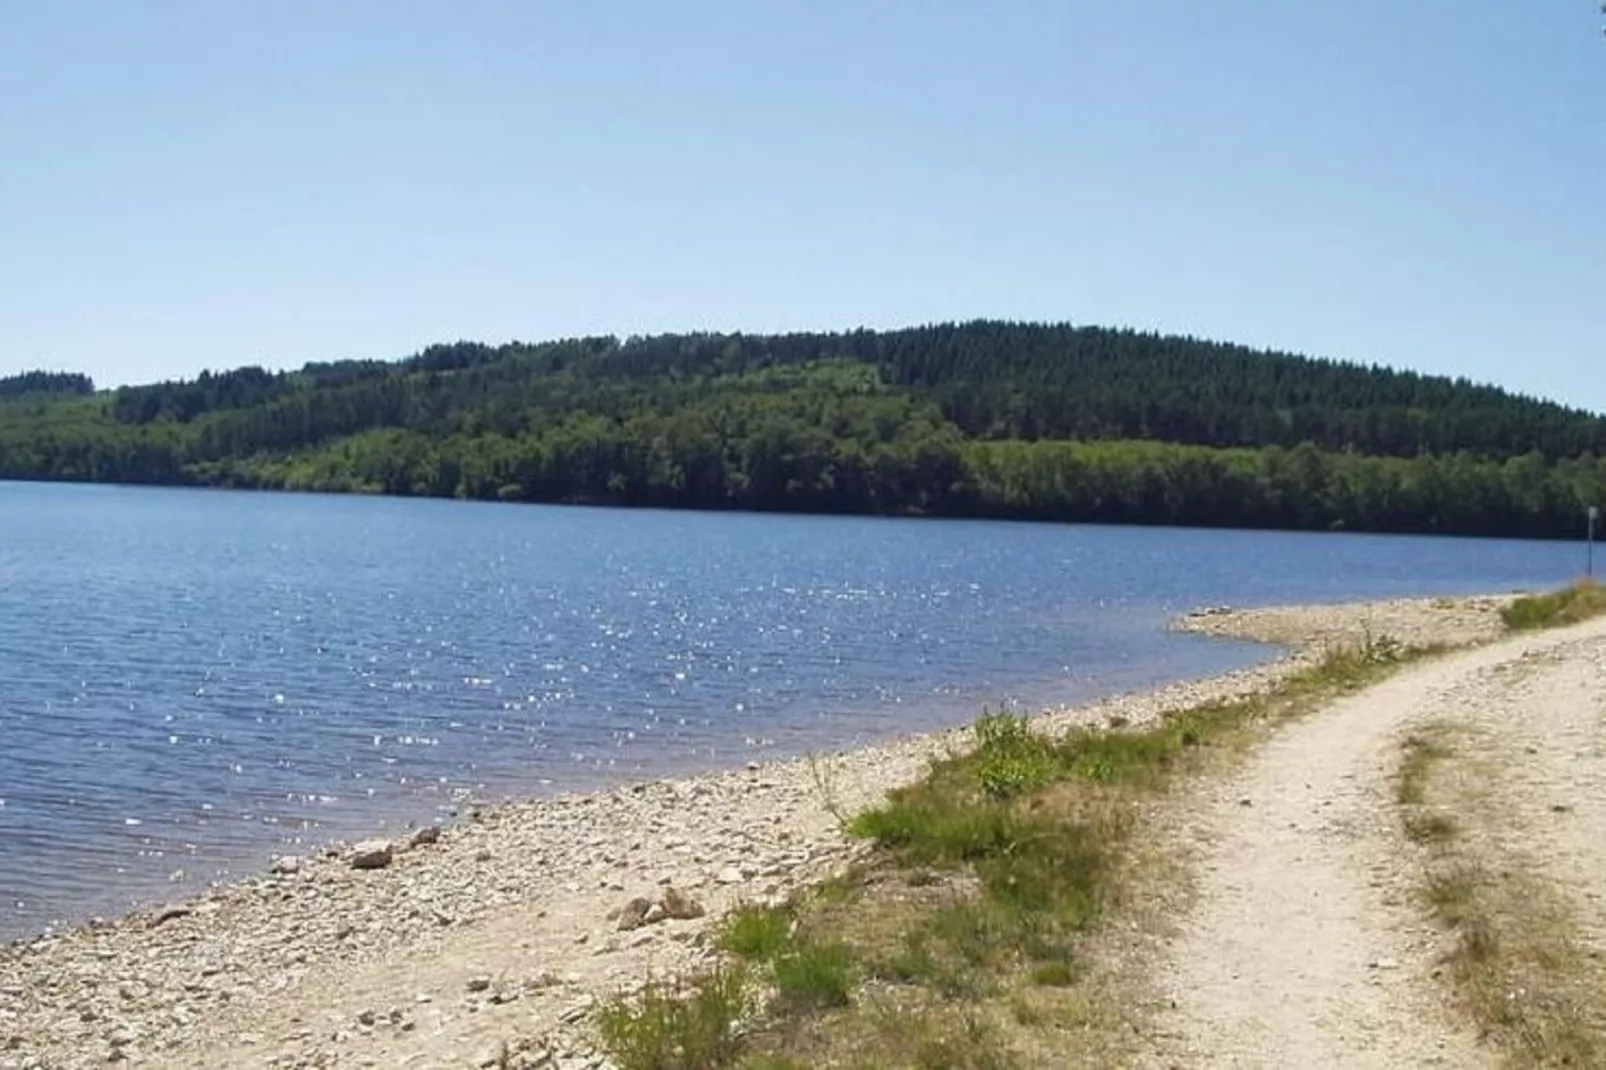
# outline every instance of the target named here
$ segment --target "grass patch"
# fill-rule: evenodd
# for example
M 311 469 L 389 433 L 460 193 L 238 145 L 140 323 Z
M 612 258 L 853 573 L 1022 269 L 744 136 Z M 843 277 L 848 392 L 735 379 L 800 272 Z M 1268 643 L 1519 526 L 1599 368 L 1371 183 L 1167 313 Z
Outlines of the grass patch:
M 753 1008 L 746 973 L 739 969 L 718 970 L 690 982 L 649 986 L 637 996 L 613 1001 L 596 1016 L 599 1037 L 620 1070 L 715 1070 L 736 1065 L 742 1050 L 738 1026 Z
M 1013 1041 L 1030 1029 L 1032 1061 L 1058 1065 L 1084 1058 L 1088 1032 L 1106 1019 L 1084 988 L 1083 940 L 1113 904 L 1132 899 L 1121 883 L 1140 809 L 1181 774 L 1236 754 L 1270 727 L 1368 683 L 1421 653 L 1384 637 L 1332 651 L 1269 694 L 1169 713 L 1144 730 L 1080 730 L 1055 739 L 1038 733 L 1027 718 L 986 712 L 974 725 L 972 747 L 934 761 L 922 779 L 890 793 L 884 803 L 847 821 L 847 831 L 872 847 L 856 870 L 780 907 L 742 907 L 725 922 L 717 943 L 751 970 L 751 984 L 770 994 L 742 1034 L 742 1066 L 922 1067 L 932 1070 L 999 1070 L 1021 1064 Z M 621 1059 L 617 1025 L 603 1032 L 604 1046 L 623 1070 L 684 1064 Z M 654 1006 L 650 1034 L 687 1030 Z
M 1443 808 L 1428 805 L 1429 781 L 1434 770 L 1454 754 L 1448 740 L 1450 729 L 1444 725 L 1429 725 L 1407 737 L 1403 744 L 1403 755 L 1395 782 L 1395 798 L 1402 811 L 1402 823 L 1408 838 L 1420 844 L 1443 843 L 1459 834 L 1460 826 L 1455 817 Z
M 750 962 L 772 962 L 792 946 L 793 915 L 787 908 L 744 905 L 739 907 L 727 917 L 718 938 L 718 944 L 722 949 Z
M 1520 631 L 1560 627 L 1578 623 L 1606 612 L 1606 588 L 1589 578 L 1561 590 L 1545 594 L 1519 598 L 1500 612 L 1508 629 Z
M 1399 804 L 1415 806 L 1425 802 L 1428 775 L 1435 763 L 1449 756 L 1449 749 L 1436 732 L 1421 732 L 1410 736 L 1403 743 L 1404 757 L 1396 784 L 1396 800 Z
M 1076 982 L 1078 975 L 1070 962 L 1049 962 L 1038 966 L 1032 972 L 1032 982 L 1038 986 L 1061 987 L 1068 987 Z
M 856 968 L 853 954 L 845 944 L 837 942 L 807 944 L 775 960 L 773 967 L 773 979 L 779 1000 L 792 1012 L 844 1007 L 849 1005 L 856 980 Z
M 1426 850 L 1420 893 L 1428 913 L 1444 928 L 1448 940 L 1440 962 L 1454 993 L 1477 1024 L 1506 1051 L 1513 1066 L 1606 1066 L 1606 1001 L 1601 1000 L 1601 971 L 1571 945 L 1572 921 L 1558 905 L 1553 890 L 1534 875 L 1511 845 L 1517 838 L 1504 829 L 1505 812 L 1486 790 L 1496 773 L 1482 767 L 1449 768 L 1466 757 L 1447 743 L 1448 725 L 1432 725 L 1406 739 L 1395 793 L 1406 835 Z M 1464 823 L 1478 825 L 1481 835 L 1465 835 Z
M 1570 923 L 1551 915 L 1544 890 L 1522 878 L 1494 871 L 1462 854 L 1443 859 L 1430 871 L 1425 884 L 1426 901 L 1452 939 L 1442 961 L 1456 993 L 1476 1020 L 1508 1053 L 1513 1066 L 1601 1066 L 1605 1061 L 1598 980 L 1569 940 Z

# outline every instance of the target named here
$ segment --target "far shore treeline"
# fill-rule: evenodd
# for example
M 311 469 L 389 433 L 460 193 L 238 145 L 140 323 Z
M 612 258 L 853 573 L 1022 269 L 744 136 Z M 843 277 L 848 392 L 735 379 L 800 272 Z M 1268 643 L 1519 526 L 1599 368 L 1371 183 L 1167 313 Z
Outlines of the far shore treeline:
M 434 346 L 407 360 L 326 362 L 279 374 L 250 367 L 196 379 L 97 392 L 87 376 L 37 372 L 0 380 L 0 479 L 67 480 L 362 492 L 488 499 L 722 509 L 1026 518 L 1043 520 L 1559 537 L 1579 534 L 1588 504 L 1606 504 L 1606 421 L 1589 413 L 1456 380 L 1133 331 L 975 321 L 891 331 L 768 336 L 711 334 Z

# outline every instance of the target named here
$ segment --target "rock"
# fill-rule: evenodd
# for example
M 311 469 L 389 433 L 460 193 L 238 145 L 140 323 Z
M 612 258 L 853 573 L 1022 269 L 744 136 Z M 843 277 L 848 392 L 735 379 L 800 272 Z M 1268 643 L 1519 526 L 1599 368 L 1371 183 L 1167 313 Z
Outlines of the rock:
M 427 825 L 415 831 L 410 840 L 410 846 L 416 847 L 437 844 L 441 835 L 441 827 L 437 825 Z
M 358 870 L 378 870 L 390 866 L 394 857 L 393 845 L 386 840 L 368 840 L 360 842 L 354 847 L 350 862 L 351 868 Z
M 689 894 L 671 885 L 665 890 L 662 900 L 662 907 L 669 918 L 680 920 L 690 920 L 703 917 L 706 913 L 704 906 Z
M 645 925 L 652 925 L 663 921 L 669 916 L 661 903 L 654 903 L 647 910 L 642 920 Z
M 489 989 L 491 985 L 491 979 L 487 976 L 480 975 L 472 978 L 468 981 L 466 986 L 468 991 L 472 993 L 476 993 L 483 992 Z
M 171 921 L 187 917 L 193 912 L 189 906 L 172 906 L 164 909 L 156 918 L 153 924 L 158 926 Z
M 362 1025 L 371 1027 L 375 1024 L 377 1016 L 373 1010 L 370 1009 L 360 1012 L 357 1017 L 357 1021 Z
M 294 875 L 300 872 L 303 863 L 300 857 L 292 855 L 287 855 L 276 859 L 271 868 L 272 873 L 278 875 Z
M 654 905 L 649 899 L 638 897 L 631 900 L 621 908 L 617 925 L 619 931 L 630 931 L 638 928 L 647 923 L 646 919 L 649 912 Z
M 492 852 L 488 849 L 481 849 L 476 853 L 475 858 L 476 862 L 487 862 L 492 860 L 493 856 Z
M 719 871 L 715 878 L 717 883 L 723 885 L 730 885 L 744 883 L 745 878 L 740 868 L 733 866 L 726 866 Z

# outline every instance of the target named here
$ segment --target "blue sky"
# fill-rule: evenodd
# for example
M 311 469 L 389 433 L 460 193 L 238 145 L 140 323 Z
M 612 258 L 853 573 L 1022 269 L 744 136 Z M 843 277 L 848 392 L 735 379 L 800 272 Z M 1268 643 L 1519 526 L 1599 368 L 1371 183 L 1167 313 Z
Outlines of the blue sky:
M 984 316 L 1137 326 L 1460 375 L 1606 411 L 1606 41 L 1592 0 L 1361 0 L 1331 5 L 1270 0 L 917 0 L 657 2 L 7 0 L 0 36 L 0 374 L 38 365 L 86 370 L 107 386 L 243 364 L 405 355 L 432 341 L 683 330 L 881 327 Z

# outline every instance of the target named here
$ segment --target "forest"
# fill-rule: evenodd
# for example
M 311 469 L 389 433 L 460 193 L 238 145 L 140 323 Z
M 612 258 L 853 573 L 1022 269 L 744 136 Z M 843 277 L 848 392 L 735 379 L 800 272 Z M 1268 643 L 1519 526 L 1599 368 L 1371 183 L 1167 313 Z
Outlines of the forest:
M 438 344 L 402 361 L 358 360 L 316 363 L 282 373 L 251 366 L 180 381 L 98 391 L 85 375 L 37 372 L 0 380 L 0 479 L 97 481 L 440 496 L 510 501 L 1303 529 L 1568 537 L 1579 533 L 1587 505 L 1606 500 L 1606 420 L 1595 414 L 1465 381 L 1129 330 L 981 321 L 897 330 L 773 335 L 707 334 L 575 338 L 535 344 Z

